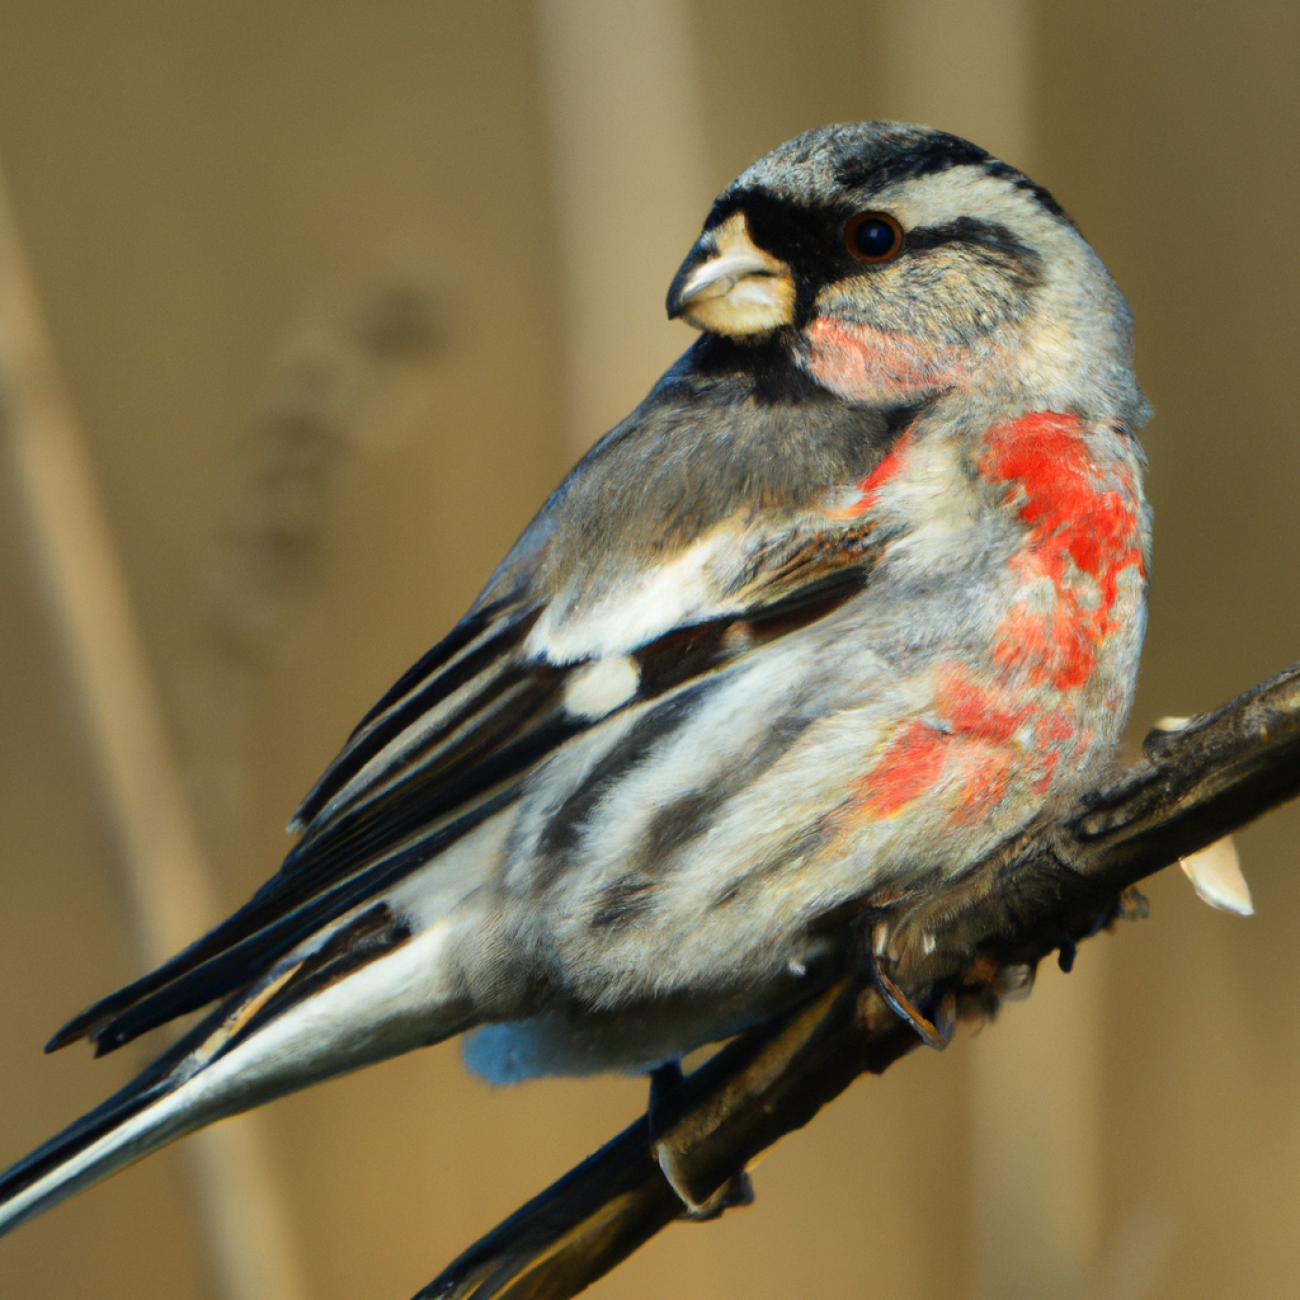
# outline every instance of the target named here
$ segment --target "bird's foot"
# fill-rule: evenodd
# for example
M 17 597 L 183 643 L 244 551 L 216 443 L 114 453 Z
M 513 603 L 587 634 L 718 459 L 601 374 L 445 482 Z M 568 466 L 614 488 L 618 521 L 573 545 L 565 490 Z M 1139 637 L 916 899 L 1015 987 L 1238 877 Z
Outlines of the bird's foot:
M 683 1204 L 683 1218 L 695 1222 L 704 1222 L 719 1217 L 726 1209 L 751 1205 L 755 1198 L 750 1176 L 744 1171 L 735 1174 L 702 1201 L 695 1199 L 690 1190 L 683 1170 L 682 1153 L 674 1140 L 675 1130 L 665 1122 L 665 1111 L 673 1095 L 681 1086 L 683 1075 L 680 1061 L 674 1060 L 651 1070 L 648 1114 L 651 1149 L 667 1181 Z
M 872 956 L 872 973 L 879 991 L 894 1012 L 910 1024 L 919 1037 L 929 1046 L 937 1050 L 945 1048 L 952 1037 L 956 1019 L 956 998 L 951 990 L 946 990 L 940 998 L 932 1019 L 924 1014 L 893 979 L 891 972 L 892 964 L 887 956 L 889 935 L 886 923 L 882 921 L 877 923 L 873 933 Z

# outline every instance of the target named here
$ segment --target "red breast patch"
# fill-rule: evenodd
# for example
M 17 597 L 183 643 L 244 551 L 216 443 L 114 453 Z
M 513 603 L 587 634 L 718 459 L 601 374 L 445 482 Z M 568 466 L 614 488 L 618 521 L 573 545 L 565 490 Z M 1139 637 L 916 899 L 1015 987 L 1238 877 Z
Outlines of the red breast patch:
M 1037 411 L 987 431 L 978 470 L 988 481 L 1010 488 L 1019 518 L 1030 529 L 1023 547 L 1011 562 L 1027 582 L 1049 580 L 1055 597 L 1047 610 L 1026 599 L 1015 604 L 999 628 L 993 658 L 1004 667 L 1024 669 L 1031 680 L 1063 691 L 1082 685 L 1094 670 L 1099 643 L 1109 634 L 1121 575 L 1130 567 L 1145 575 L 1139 540 L 1136 494 L 1123 467 L 1112 468 L 1108 480 L 1093 460 L 1078 415 Z

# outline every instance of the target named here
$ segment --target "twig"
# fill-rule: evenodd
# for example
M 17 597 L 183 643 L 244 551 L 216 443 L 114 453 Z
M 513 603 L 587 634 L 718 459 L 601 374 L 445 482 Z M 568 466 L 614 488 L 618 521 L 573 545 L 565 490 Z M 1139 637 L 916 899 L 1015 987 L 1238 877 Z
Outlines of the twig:
M 859 968 L 797 1010 L 734 1041 L 682 1082 L 662 1110 L 641 1119 L 471 1247 L 420 1293 L 416 1300 L 567 1300 L 607 1272 L 684 1212 L 680 1191 L 696 1206 L 720 1196 L 756 1155 L 787 1133 L 802 1126 L 862 1073 L 879 1073 L 922 1041 L 879 991 L 883 983 L 942 1031 L 954 1018 L 988 1015 L 1004 990 L 1029 978 L 1040 959 L 1056 950 L 1067 969 L 1076 944 L 1141 904 L 1130 891 L 1137 882 L 1300 794 L 1300 668 L 1300 663 L 1177 732 L 1152 732 L 1144 743 L 1145 757 L 1111 786 L 1085 799 L 1068 820 L 1030 830 L 956 885 L 918 889 L 911 899 L 851 921 L 867 941 Z

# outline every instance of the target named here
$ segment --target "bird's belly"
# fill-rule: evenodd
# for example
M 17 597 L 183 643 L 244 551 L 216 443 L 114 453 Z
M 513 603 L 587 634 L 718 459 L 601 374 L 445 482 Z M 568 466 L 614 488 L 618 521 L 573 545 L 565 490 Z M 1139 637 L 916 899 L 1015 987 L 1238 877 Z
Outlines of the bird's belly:
M 797 634 L 674 699 L 628 715 L 542 772 L 521 809 L 504 882 L 513 944 L 557 995 L 591 1011 L 647 1006 L 690 993 L 728 1003 L 736 990 L 783 987 L 803 963 L 809 935 L 826 914 L 922 875 L 959 875 L 1041 812 L 1093 783 L 1112 753 L 1130 701 L 1140 624 L 1141 590 L 1121 583 L 1114 630 L 1098 644 L 1087 680 L 1063 683 L 1044 673 L 1041 658 L 1000 652 L 1000 635 L 1026 614 L 1026 584 L 1001 565 L 994 576 L 919 593 L 870 592 L 849 616 Z
M 773 990 L 802 965 L 809 935 L 848 905 L 878 899 L 920 880 L 959 876 L 1036 818 L 1064 806 L 1099 779 L 1112 757 L 1131 702 L 1143 626 L 1145 584 L 1141 504 L 1119 434 L 1049 413 L 990 430 L 979 469 L 984 486 L 964 495 L 928 489 L 927 501 L 968 503 L 937 518 L 938 541 L 916 527 L 887 553 L 864 592 L 835 612 L 679 692 L 617 713 L 538 771 L 524 796 L 501 883 L 512 949 L 558 1001 L 600 1014 L 655 1007 L 674 998 L 713 999 L 723 1008 L 742 990 Z M 901 471 L 890 489 L 920 497 Z M 1060 445 L 1046 461 L 1034 449 L 1054 437 Z

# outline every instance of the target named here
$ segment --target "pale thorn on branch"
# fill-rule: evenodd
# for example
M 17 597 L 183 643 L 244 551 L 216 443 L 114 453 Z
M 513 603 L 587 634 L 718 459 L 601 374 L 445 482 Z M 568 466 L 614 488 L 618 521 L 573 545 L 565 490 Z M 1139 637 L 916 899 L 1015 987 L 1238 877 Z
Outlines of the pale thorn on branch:
M 1199 851 L 1179 859 L 1180 864 L 1201 899 L 1211 907 L 1244 916 L 1255 914 L 1249 886 L 1244 877 L 1233 837 L 1229 835 Z M 1184 730 L 1192 719 L 1180 716 L 1164 716 L 1155 722 L 1154 729 L 1164 732 L 1176 732 Z
M 1245 916 L 1254 914 L 1254 909 L 1249 887 L 1242 872 L 1233 836 L 1229 835 L 1213 843 L 1202 850 L 1179 859 L 1180 864 L 1202 900 L 1212 907 Z

